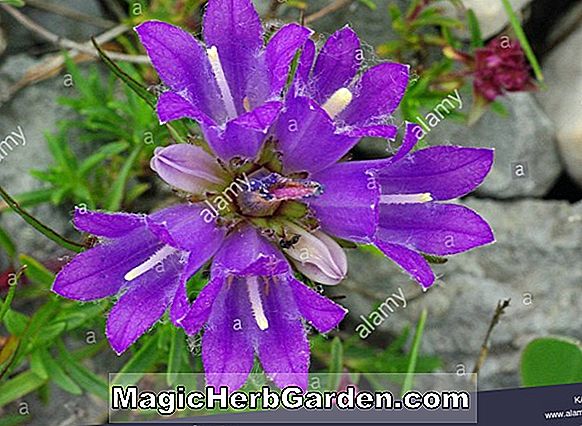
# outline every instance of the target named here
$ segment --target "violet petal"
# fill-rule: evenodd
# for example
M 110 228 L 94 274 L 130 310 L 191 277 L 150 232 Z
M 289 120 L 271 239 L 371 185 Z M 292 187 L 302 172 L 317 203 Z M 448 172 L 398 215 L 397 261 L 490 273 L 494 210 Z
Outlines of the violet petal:
M 401 245 L 388 243 L 381 241 L 376 241 L 375 245 L 389 258 L 403 269 L 414 279 L 421 284 L 424 288 L 428 288 L 434 283 L 435 277 L 428 263 L 422 255 L 412 250 Z
M 493 242 L 494 238 L 492 231 L 486 221 L 473 211 L 463 206 L 450 204 L 429 203 L 405 204 L 380 204 L 380 212 L 378 234 L 378 239 L 384 242 L 399 244 L 428 254 L 447 255 L 463 252 L 479 246 L 485 245 Z

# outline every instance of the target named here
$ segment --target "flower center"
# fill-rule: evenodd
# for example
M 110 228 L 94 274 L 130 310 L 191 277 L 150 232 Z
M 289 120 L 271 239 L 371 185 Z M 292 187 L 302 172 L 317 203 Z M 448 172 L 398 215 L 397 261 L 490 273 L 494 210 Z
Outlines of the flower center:
M 207 51 L 207 55 L 212 69 L 214 73 L 219 90 L 222 96 L 228 118 L 233 118 L 237 116 L 237 112 L 231 92 L 227 81 L 224 72 L 216 46 L 211 46 Z
M 288 201 L 301 200 L 320 195 L 324 191 L 320 183 L 307 179 L 298 179 L 281 176 L 277 173 L 260 170 L 250 180 L 251 184 L 247 191 L 241 192 L 237 198 L 237 203 L 241 213 L 246 216 L 259 217 L 272 216 L 284 201 Z

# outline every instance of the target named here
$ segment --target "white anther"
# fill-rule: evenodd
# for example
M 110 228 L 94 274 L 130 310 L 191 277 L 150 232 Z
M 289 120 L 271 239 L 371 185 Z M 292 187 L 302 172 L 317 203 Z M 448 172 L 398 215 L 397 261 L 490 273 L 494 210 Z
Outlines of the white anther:
M 340 88 L 326 101 L 322 108 L 328 113 L 331 118 L 335 117 L 339 114 L 352 102 L 353 96 L 350 90 L 346 88 Z

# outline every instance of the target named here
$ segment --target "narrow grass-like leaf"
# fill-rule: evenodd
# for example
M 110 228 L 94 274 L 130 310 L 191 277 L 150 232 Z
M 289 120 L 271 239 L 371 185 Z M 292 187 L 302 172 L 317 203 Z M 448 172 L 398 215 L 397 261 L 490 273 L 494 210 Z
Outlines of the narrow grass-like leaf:
M 17 426 L 26 422 L 30 421 L 30 415 L 24 415 L 17 414 L 13 415 L 7 415 L 1 418 L 0 419 L 0 426 Z
M 106 54 L 101 48 L 94 38 L 92 38 L 92 42 L 100 57 L 108 68 L 127 85 L 131 89 L 140 97 L 146 101 L 154 110 L 156 106 L 156 97 L 151 93 L 137 81 L 123 70 L 113 61 Z
M 59 356 L 58 358 L 62 363 L 65 369 L 74 380 L 85 390 L 106 401 L 108 397 L 108 386 L 105 380 L 86 368 L 71 355 L 62 342 L 59 339 L 58 344 Z
M 22 265 L 26 265 L 25 274 L 27 278 L 36 283 L 41 285 L 46 288 L 50 288 L 56 276 L 39 262 L 33 258 L 29 256 L 24 254 L 20 254 L 19 260 Z
M 69 250 L 76 252 L 81 252 L 84 247 L 80 244 L 70 240 L 62 236 L 52 229 L 42 223 L 37 219 L 21 208 L 17 202 L 0 186 L 0 195 L 4 200 L 23 220 L 52 241 Z
M 153 369 L 153 368 L 159 360 L 161 354 L 156 348 L 158 341 L 158 336 L 147 336 L 149 337 L 144 345 L 139 349 L 133 355 L 113 379 L 112 383 L 119 385 L 126 386 L 135 384 L 141 377 Z M 131 376 L 123 376 L 126 374 L 131 374 Z
M 338 390 L 342 372 L 343 374 L 343 347 L 340 338 L 336 336 L 332 341 L 331 346 L 331 358 L 328 371 L 330 373 L 328 381 L 328 388 L 330 391 L 334 391 Z
M 483 47 L 483 42 L 482 35 L 479 22 L 473 10 L 469 8 L 467 11 L 468 27 L 470 32 L 471 38 L 471 46 L 474 48 L 478 48 Z
M 544 79 L 542 71 L 540 66 L 522 27 L 517 16 L 513 10 L 512 6 L 508 0 L 501 0 L 504 8 L 508 16 L 511 25 L 531 65 L 537 80 L 542 83 Z
M 4 229 L 0 227 L 0 245 L 4 250 L 8 256 L 10 258 L 11 258 L 15 257 L 16 253 L 16 246 L 10 237 L 4 230 Z
M 116 211 L 120 209 L 124 197 L 125 189 L 131 170 L 141 151 L 142 146 L 138 144 L 134 149 L 124 164 L 109 194 L 107 202 L 107 210 L 112 211 Z
M 10 307 L 15 293 L 16 288 L 16 284 L 11 284 L 13 285 L 9 285 L 9 289 L 6 298 L 2 303 L 1 307 L 0 308 L 0 323 L 3 323 L 4 319 L 4 318 Z
M 47 381 L 39 377 L 31 371 L 28 370 L 1 384 L 0 385 L 0 407 L 2 407 L 9 403 L 14 401 L 34 391 L 44 384 Z
M 427 316 L 427 312 L 425 308 L 421 313 L 418 321 L 414 338 L 412 346 L 410 353 L 410 357 L 408 365 L 407 371 L 401 391 L 401 396 L 412 389 L 417 362 L 419 355 L 420 347 Z
M 186 342 L 184 332 L 180 329 L 171 326 L 171 337 L 170 346 L 167 369 L 167 377 L 166 379 L 168 386 L 174 386 L 180 373 L 182 373 L 182 366 L 183 356 L 186 350 Z
M 43 379 L 48 379 L 49 377 L 45 361 L 47 357 L 45 356 L 46 352 L 41 350 L 37 350 L 31 353 L 30 359 L 30 363 L 31 371 L 35 373 L 39 377 Z
M 63 363 L 56 361 L 48 351 L 42 350 L 37 351 L 42 353 L 43 359 L 49 373 L 50 380 L 52 380 L 55 384 L 68 393 L 75 395 L 80 395 L 83 393 L 81 387 L 62 369 Z

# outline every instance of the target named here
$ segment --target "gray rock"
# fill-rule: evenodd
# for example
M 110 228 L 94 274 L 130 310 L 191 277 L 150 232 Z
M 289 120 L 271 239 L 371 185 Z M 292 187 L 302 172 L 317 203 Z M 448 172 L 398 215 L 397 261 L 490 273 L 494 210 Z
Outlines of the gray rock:
M 316 31 L 325 35 L 333 33 L 347 24 L 351 26 L 368 46 L 364 50 L 369 51 L 370 55 L 366 55 L 367 60 L 372 60 L 372 46 L 377 46 L 394 38 L 394 34 L 391 28 L 387 5 L 394 3 L 394 0 L 375 0 L 374 2 L 377 6 L 376 10 L 372 11 L 362 3 L 354 2 L 350 5 L 342 8 L 308 25 Z M 297 9 L 288 8 L 283 4 L 280 9 L 279 17 L 283 20 L 292 21 L 298 19 Z M 308 2 L 307 16 L 322 9 L 331 3 L 326 0 L 314 0 Z M 264 15 L 268 9 L 269 0 L 254 1 L 259 11 Z M 409 2 L 398 0 L 396 4 L 407 6 Z
M 582 49 L 582 27 L 578 29 L 548 55 L 544 62 L 543 67 L 547 89 L 539 92 L 537 97 L 546 112 L 555 125 L 559 150 L 569 175 L 582 187 L 582 101 L 580 97 L 582 90 L 582 62 L 579 54 Z
M 67 111 L 56 103 L 57 97 L 66 95 L 68 89 L 63 84 L 62 79 L 55 78 L 24 89 L 17 94 L 15 98 L 0 107 L 0 142 L 15 132 L 24 134 L 25 142 L 16 144 L 10 140 L 9 148 L 4 144 L 4 157 L 0 163 L 0 183 L 11 195 L 43 188 L 42 183 L 31 176 L 29 169 L 43 169 L 53 162 L 44 137 L 45 133 L 54 131 L 59 120 L 65 118 Z M 12 236 L 20 251 L 41 259 L 60 252 L 60 248 L 46 239 L 30 226 L 24 224 L 21 218 L 10 212 L 0 215 L 0 225 Z M 26 55 L 16 55 L 8 58 L 0 69 L 0 93 L 20 78 L 27 69 L 37 62 Z M 60 233 L 70 228 L 68 216 L 49 205 L 43 205 L 29 209 L 31 213 Z
M 566 202 L 531 200 L 504 202 L 489 200 L 469 199 L 464 202 L 486 218 L 494 230 L 497 240 L 495 244 L 453 257 L 445 264 L 433 268 L 440 276 L 435 286 L 425 293 L 391 262 L 373 254 L 355 251 L 350 254 L 350 269 L 347 280 L 333 290 L 349 296 L 341 302 L 350 309 L 348 333 L 355 333 L 355 326 L 360 322 L 359 315 L 367 316 L 382 301 L 401 288 L 408 299 L 406 308 L 397 308 L 373 333 L 378 336 L 400 333 L 406 324 L 415 324 L 423 307 L 428 309 L 428 319 L 423 341 L 422 351 L 443 358 L 443 371 L 454 372 L 461 363 L 469 373 L 473 367 L 498 300 L 510 298 L 512 303 L 492 334 L 490 353 L 481 371 L 479 382 L 482 389 L 519 386 L 519 362 L 521 353 L 526 344 L 535 337 L 553 334 L 582 338 L 582 318 L 579 314 L 578 302 L 582 280 L 582 266 L 579 261 L 582 250 L 582 202 L 572 205 Z
M 526 197 L 540 197 L 547 193 L 561 173 L 562 168 L 554 139 L 555 137 L 553 125 L 536 101 L 534 96 L 528 93 L 513 93 L 499 99 L 509 111 L 509 117 L 503 117 L 491 111 L 486 112 L 477 123 L 471 127 L 449 120 L 441 121 L 428 135 L 429 141 L 437 145 L 446 144 L 496 148 L 495 163 L 492 171 L 484 183 L 476 192 L 480 195 L 501 198 Z M 468 110 L 470 104 L 467 99 L 464 111 Z
M 81 23 L 71 19 L 52 13 L 30 7 L 27 7 L 21 10 L 31 19 L 50 31 L 62 37 L 65 37 L 75 41 L 84 42 L 90 40 L 90 37 L 105 31 L 96 26 L 86 23 Z M 0 18 L 4 22 L 7 31 L 8 49 L 8 54 L 14 54 L 23 52 L 40 43 L 46 43 L 46 40 L 37 35 L 32 33 L 20 24 L 4 11 L 0 11 Z M 102 16 L 101 10 L 97 1 L 93 0 L 77 1 L 79 0 L 59 0 L 57 6 L 62 6 L 90 16 Z
M 486 39 L 498 34 L 509 22 L 508 17 L 502 5 L 501 1 L 475 0 L 462 0 L 462 2 L 467 9 L 472 9 L 475 13 L 479 22 L 483 38 Z M 519 17 L 521 11 L 533 0 L 510 0 L 513 10 L 517 12 Z M 442 6 L 446 9 L 449 15 L 457 17 L 462 20 L 466 19 L 464 12 L 459 13 L 449 2 L 443 2 Z M 469 34 L 464 34 L 467 39 L 470 37 Z

